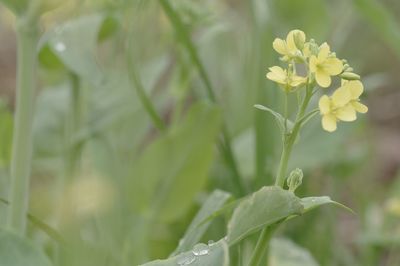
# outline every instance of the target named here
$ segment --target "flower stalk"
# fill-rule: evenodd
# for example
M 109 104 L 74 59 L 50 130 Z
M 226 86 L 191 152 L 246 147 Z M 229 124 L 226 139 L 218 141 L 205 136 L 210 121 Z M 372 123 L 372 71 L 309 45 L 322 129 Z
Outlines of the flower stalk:
M 17 80 L 15 121 L 14 126 L 11 165 L 11 171 L 10 206 L 8 216 L 8 227 L 15 232 L 21 235 L 25 235 L 26 217 L 29 200 L 29 184 L 31 168 L 32 140 L 32 126 L 36 80 L 36 64 L 37 62 L 36 51 L 39 35 L 37 18 L 27 17 L 22 17 L 17 20 Z

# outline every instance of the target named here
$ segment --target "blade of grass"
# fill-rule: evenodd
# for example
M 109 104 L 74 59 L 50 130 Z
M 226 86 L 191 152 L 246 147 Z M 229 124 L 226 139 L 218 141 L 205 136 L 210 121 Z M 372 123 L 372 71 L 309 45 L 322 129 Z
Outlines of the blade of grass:
M 179 14 L 175 11 L 171 5 L 168 0 L 158 0 L 175 30 L 177 34 L 178 39 L 186 49 L 204 84 L 206 88 L 208 98 L 211 102 L 216 103 L 217 101 L 215 94 L 215 91 L 208 76 L 204 66 L 199 57 L 197 50 L 185 28 L 184 24 Z M 232 181 L 237 189 L 236 194 L 240 196 L 245 195 L 246 190 L 241 177 L 239 170 L 237 166 L 236 160 L 231 147 L 231 141 L 230 136 L 227 129 L 224 124 L 222 131 L 222 135 L 223 139 L 219 146 L 225 160 L 225 163 L 228 165 L 232 172 Z
M 161 132 L 165 132 L 166 126 L 164 122 L 154 106 L 146 92 L 137 70 L 134 62 L 134 58 L 132 50 L 133 38 L 133 30 L 131 30 L 127 33 L 129 34 L 126 48 L 127 50 L 127 64 L 129 76 L 130 80 L 134 86 L 141 103 L 150 117 L 153 122 L 154 126 Z

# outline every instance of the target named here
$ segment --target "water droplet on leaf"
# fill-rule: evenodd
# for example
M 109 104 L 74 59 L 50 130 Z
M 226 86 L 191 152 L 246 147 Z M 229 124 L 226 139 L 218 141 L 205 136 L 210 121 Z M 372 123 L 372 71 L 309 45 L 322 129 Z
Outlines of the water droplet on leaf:
M 193 249 L 193 251 L 192 251 L 194 255 L 199 256 L 207 255 L 209 253 L 209 249 L 208 245 L 201 243 L 200 244 L 196 244 Z
M 55 49 L 59 52 L 62 52 L 66 50 L 66 46 L 65 44 L 61 42 L 57 42 L 55 45 Z

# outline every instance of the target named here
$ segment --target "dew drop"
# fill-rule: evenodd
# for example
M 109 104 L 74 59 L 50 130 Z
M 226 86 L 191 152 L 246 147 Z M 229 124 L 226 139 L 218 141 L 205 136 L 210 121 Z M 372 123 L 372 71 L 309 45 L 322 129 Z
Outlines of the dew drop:
M 189 253 L 188 255 L 182 255 L 181 257 L 177 258 L 177 264 L 180 266 L 188 265 L 195 261 L 196 259 L 196 258 L 193 254 Z
M 192 251 L 194 255 L 199 256 L 207 255 L 209 253 L 209 249 L 208 245 L 201 243 L 200 244 L 196 244 L 193 249 Z
M 55 49 L 59 52 L 62 52 L 66 50 L 66 46 L 65 44 L 61 42 L 57 42 L 55 45 Z

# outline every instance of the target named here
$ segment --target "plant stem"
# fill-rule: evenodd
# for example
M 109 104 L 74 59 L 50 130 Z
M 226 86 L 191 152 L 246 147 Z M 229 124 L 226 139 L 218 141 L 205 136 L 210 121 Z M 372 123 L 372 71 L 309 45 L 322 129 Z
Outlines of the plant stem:
M 26 224 L 26 217 L 29 200 L 29 185 L 31 166 L 32 140 L 32 124 L 36 78 L 36 61 L 37 63 L 36 52 L 38 37 L 37 20 L 26 18 L 18 18 L 17 23 L 17 79 L 15 120 L 14 127 L 11 166 L 10 206 L 8 216 L 8 227 L 20 235 L 24 235 Z
M 288 164 L 292 150 L 292 149 L 302 125 L 302 119 L 305 113 L 307 107 L 312 95 L 312 89 L 310 89 L 311 86 L 307 85 L 305 95 L 296 117 L 295 123 L 292 132 L 285 134 L 283 140 L 283 150 L 281 156 L 280 162 L 276 179 L 275 185 L 283 188 L 285 180 L 287 169 Z M 279 222 L 272 226 L 267 227 L 263 229 L 259 238 L 255 249 L 253 253 L 250 261 L 249 266 L 258 266 L 264 254 L 268 250 L 267 248 L 272 235 L 279 224 Z
M 269 243 L 274 232 L 278 225 L 279 224 L 275 224 L 270 226 L 263 229 L 257 242 L 254 253 L 253 253 L 249 263 L 248 265 L 251 266 L 257 266 L 259 265 L 262 258 L 265 253 L 268 253 L 269 247 Z M 266 266 L 268 265 L 268 260 L 265 265 Z
M 204 66 L 201 61 L 196 49 L 189 35 L 186 30 L 183 22 L 178 13 L 172 7 L 168 0 L 159 0 L 160 3 L 165 13 L 171 22 L 176 32 L 179 39 L 188 52 L 188 53 L 202 80 L 206 88 L 207 96 L 211 102 L 216 103 L 217 101 L 215 94 L 215 91 L 208 76 Z M 226 125 L 223 125 L 222 130 L 222 136 L 223 138 L 219 146 L 221 150 L 224 157 L 225 163 L 228 165 L 232 172 L 232 181 L 234 184 L 236 189 L 236 193 L 238 196 L 242 196 L 246 194 L 246 189 L 243 183 L 236 161 L 231 145 L 230 136 Z

